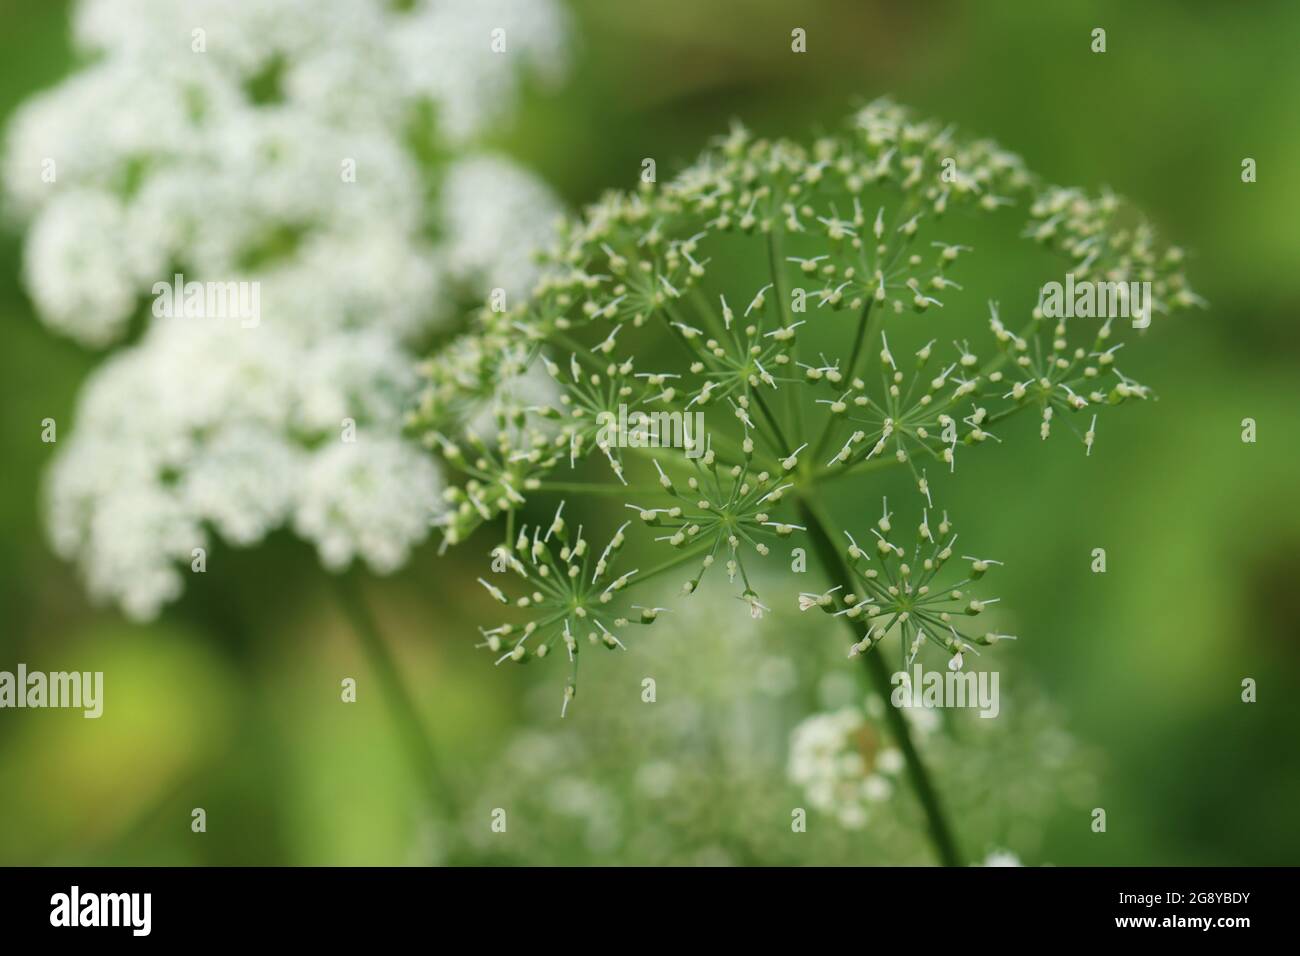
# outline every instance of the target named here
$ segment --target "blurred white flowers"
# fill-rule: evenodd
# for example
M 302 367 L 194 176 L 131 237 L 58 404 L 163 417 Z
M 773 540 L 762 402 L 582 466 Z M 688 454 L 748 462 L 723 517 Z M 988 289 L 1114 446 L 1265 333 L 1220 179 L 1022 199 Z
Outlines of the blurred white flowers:
M 911 706 L 901 709 L 914 740 L 924 749 L 953 814 L 972 850 L 988 853 L 983 866 L 1020 866 L 1018 853 L 1038 855 L 1049 820 L 1064 808 L 1078 809 L 1087 805 L 1095 790 L 1096 756 L 1065 729 L 1059 712 L 1030 679 L 1012 672 L 1007 685 L 1015 687 L 998 719 L 984 720 L 969 710 Z M 800 787 L 809 804 L 847 829 L 874 831 L 892 816 L 915 810 L 894 802 L 886 813 L 873 815 L 872 808 L 888 799 L 895 784 L 904 788 L 902 751 L 892 745 L 885 714 L 890 704 L 873 694 L 866 701 L 812 715 L 793 729 L 787 770 L 790 781 Z
M 1012 852 L 994 850 L 989 853 L 981 863 L 976 865 L 987 867 L 1019 867 L 1023 866 L 1018 857 Z
M 826 705 L 817 688 L 820 673 L 838 659 L 829 641 L 819 646 L 811 639 L 816 627 L 780 606 L 752 627 L 735 627 L 736 601 L 716 590 L 706 590 L 692 598 L 691 614 L 650 630 L 629 646 L 631 669 L 585 686 L 563 732 L 537 729 L 532 722 L 504 745 L 500 757 L 475 778 L 475 790 L 465 806 L 459 834 L 466 861 L 546 864 L 719 865 L 756 862 L 768 864 L 849 863 L 856 852 L 834 827 L 815 828 L 794 838 L 789 824 L 799 796 L 783 773 L 789 728 L 808 710 Z M 527 697 L 527 714 L 555 728 L 554 685 L 542 679 Z M 895 839 L 904 858 L 925 853 L 912 834 L 884 825 L 870 839 Z M 492 807 L 505 807 L 512 821 L 507 841 L 480 824 Z M 806 654 L 791 655 L 791 636 L 807 638 Z M 644 679 L 656 681 L 655 702 L 646 702 Z M 677 589 L 666 581 L 656 600 Z
M 909 796 L 904 761 L 886 720 L 887 701 L 864 691 L 839 665 L 839 644 L 827 640 L 817 617 L 798 613 L 792 601 L 773 602 L 773 611 L 750 627 L 735 626 L 735 601 L 717 589 L 703 589 L 691 598 L 690 610 L 629 645 L 626 672 L 586 684 L 563 732 L 556 727 L 554 685 L 539 678 L 526 696 L 526 728 L 504 742 L 499 757 L 479 774 L 461 815 L 459 860 L 475 863 L 685 865 L 751 864 L 774 865 L 915 865 L 932 862 L 925 819 Z M 1007 707 L 997 720 L 983 720 L 968 710 L 903 709 L 915 742 L 928 756 L 975 859 L 990 853 L 984 865 L 1004 865 L 1011 853 L 1037 861 L 1046 822 L 1061 810 L 1091 805 L 1094 757 L 1062 727 L 1060 716 L 1027 679 L 1008 679 Z M 483 822 L 497 806 L 510 814 L 509 839 L 491 831 Z M 793 830 L 795 808 L 806 810 L 806 829 Z M 646 677 L 655 679 L 655 702 L 644 700 Z M 776 589 L 779 578 L 760 577 L 753 585 Z M 676 591 L 667 581 L 654 600 Z
M 326 566 L 340 569 L 359 556 L 378 572 L 395 570 L 427 532 L 442 484 L 434 467 L 401 435 L 402 413 L 417 391 L 413 356 L 465 301 L 482 301 L 494 286 L 521 295 L 535 279 L 530 252 L 546 241 L 560 207 L 543 184 L 511 161 L 475 151 L 472 137 L 512 108 L 522 66 L 546 79 L 562 71 L 566 24 L 553 0 L 417 0 L 404 6 L 376 0 L 176 0 L 82 0 L 75 13 L 75 36 L 90 65 L 19 110 L 7 135 L 3 180 L 10 210 L 27 229 L 23 277 L 40 316 L 50 327 L 92 347 L 136 339 L 94 374 L 79 402 L 73 433 L 53 463 L 48 506 L 52 538 L 60 554 L 81 564 L 93 595 L 116 601 L 132 616 L 148 617 L 181 592 L 184 568 L 212 532 L 234 545 L 249 545 L 286 523 L 317 545 Z M 154 282 L 171 282 L 174 272 L 204 282 L 257 282 L 261 293 L 261 320 L 254 329 L 218 319 L 153 318 L 137 333 Z M 503 31 L 505 53 L 492 49 L 496 30 Z
M 849 707 L 834 712 L 813 715 L 797 726 L 792 733 L 788 771 L 791 781 L 803 789 L 810 803 L 819 810 L 833 814 L 840 824 L 849 829 L 860 829 L 867 824 L 871 806 L 887 800 L 894 791 L 894 779 L 904 766 L 901 753 L 895 748 L 884 746 L 880 733 L 859 708 Z

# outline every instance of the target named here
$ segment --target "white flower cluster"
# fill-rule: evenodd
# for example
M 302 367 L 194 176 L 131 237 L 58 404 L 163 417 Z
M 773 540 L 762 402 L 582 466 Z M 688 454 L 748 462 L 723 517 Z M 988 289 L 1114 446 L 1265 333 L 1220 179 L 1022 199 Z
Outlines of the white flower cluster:
M 788 770 L 791 781 L 802 788 L 812 806 L 835 817 L 842 827 L 859 830 L 867 824 L 871 806 L 886 801 L 894 792 L 894 781 L 904 766 L 903 754 L 896 748 L 884 745 L 878 729 L 866 717 L 860 708 L 849 707 L 834 712 L 813 715 L 797 726 L 792 733 Z
M 134 617 L 150 617 L 183 589 L 181 569 L 212 532 L 236 546 L 252 544 L 283 523 L 315 543 L 326 566 L 339 569 L 358 556 L 379 572 L 392 571 L 427 533 L 442 481 L 416 444 L 401 437 L 402 413 L 418 391 L 413 352 L 467 300 L 481 301 L 494 286 L 521 295 L 536 279 L 530 252 L 546 242 L 560 208 L 543 184 L 508 160 L 474 150 L 472 137 L 512 106 L 521 65 L 552 76 L 563 66 L 565 20 L 554 0 L 328 0 L 83 0 L 75 11 L 75 36 L 90 65 L 19 110 L 7 135 L 3 180 L 10 209 L 26 227 L 24 282 L 46 324 L 86 345 L 103 347 L 135 334 L 135 341 L 96 372 L 79 402 L 74 437 L 55 459 L 47 508 L 58 553 L 81 563 L 93 595 L 117 601 Z M 156 283 L 171 284 L 176 273 L 189 282 L 257 284 L 259 319 L 159 316 L 147 302 Z
M 1067 731 L 1056 708 L 1032 681 L 1014 671 L 1003 672 L 1015 694 L 1004 696 L 1004 709 L 996 720 L 981 719 L 975 710 L 958 708 L 943 712 L 931 706 L 906 706 L 901 712 L 918 747 L 923 749 L 937 785 L 969 848 L 988 854 L 982 866 L 1019 866 L 1018 855 L 1038 856 L 1048 824 L 1054 815 L 1092 805 L 1096 790 L 1095 755 Z M 903 761 L 887 730 L 886 711 L 892 705 L 873 694 L 863 705 L 834 709 L 811 716 L 793 730 L 787 770 L 790 781 L 800 787 L 811 806 L 831 816 L 841 827 L 874 833 L 894 816 L 920 823 L 914 807 L 893 803 L 888 814 L 871 816 L 872 807 L 889 797 L 891 784 L 906 787 L 899 776 Z

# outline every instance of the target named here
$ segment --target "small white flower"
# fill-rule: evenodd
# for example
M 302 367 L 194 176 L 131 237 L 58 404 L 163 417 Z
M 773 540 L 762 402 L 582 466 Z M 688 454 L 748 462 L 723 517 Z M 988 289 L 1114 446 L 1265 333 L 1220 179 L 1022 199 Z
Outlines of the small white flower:
M 821 594 L 803 593 L 799 594 L 799 606 L 801 611 L 805 611 L 815 607 L 825 607 L 829 609 L 835 592 L 842 589 L 842 585 L 838 585 Z
M 873 739 L 873 723 L 863 711 L 851 707 L 832 712 L 814 715 L 801 722 L 792 733 L 787 770 L 789 779 L 802 788 L 811 806 L 834 815 L 843 827 L 854 829 L 861 828 L 868 822 L 868 805 L 885 801 L 895 792 L 890 778 L 898 775 L 903 766 L 902 754 L 895 748 L 865 749 L 863 741 Z
M 551 193 L 537 179 L 506 159 L 492 156 L 475 156 L 452 164 L 442 185 L 443 225 L 446 240 L 443 247 L 450 270 L 458 276 L 474 280 L 482 289 L 503 288 L 512 301 L 529 293 L 539 273 L 531 254 L 550 245 L 561 208 Z
M 439 500 L 441 482 L 436 467 L 418 448 L 399 439 L 385 436 L 349 443 L 334 441 L 313 455 L 306 467 L 300 501 L 294 514 L 295 532 L 317 544 L 323 565 L 332 570 L 342 570 L 356 557 L 362 558 L 376 574 L 388 574 L 398 569 L 406 560 L 410 549 L 421 542 L 430 530 L 428 516 Z
M 882 802 L 888 799 L 893 791 L 893 786 L 886 778 L 877 774 L 872 774 L 863 781 L 863 797 L 870 802 Z
M 904 766 L 904 758 L 902 753 L 898 748 L 890 747 L 880 751 L 877 756 L 876 765 L 882 773 L 897 774 L 901 772 Z
M 977 865 L 985 867 L 1022 867 L 1023 865 L 1017 856 L 1009 851 L 1001 850 L 995 850 L 990 852 L 982 863 Z
M 151 244 L 130 230 L 125 210 L 115 198 L 87 190 L 72 190 L 51 203 L 28 234 L 24 254 L 24 279 L 37 308 L 51 327 L 88 345 L 101 346 L 120 336 L 136 306 L 138 292 L 152 275 L 159 274 L 163 256 L 146 252 Z

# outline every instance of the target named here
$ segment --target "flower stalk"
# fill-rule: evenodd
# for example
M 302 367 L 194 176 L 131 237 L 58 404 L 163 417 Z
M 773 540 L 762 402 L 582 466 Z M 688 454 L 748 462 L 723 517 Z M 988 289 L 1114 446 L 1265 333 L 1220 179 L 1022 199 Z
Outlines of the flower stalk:
M 355 571 L 331 577 L 337 600 L 371 668 L 378 679 L 395 725 L 402 739 L 413 774 L 430 811 L 448 813 L 454 806 L 453 796 L 413 697 L 403 680 L 395 660 L 364 597 Z

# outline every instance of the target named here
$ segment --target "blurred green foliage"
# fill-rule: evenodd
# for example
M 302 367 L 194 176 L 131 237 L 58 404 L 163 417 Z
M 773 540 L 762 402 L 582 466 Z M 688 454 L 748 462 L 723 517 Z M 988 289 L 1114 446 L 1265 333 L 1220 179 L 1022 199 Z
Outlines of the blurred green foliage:
M 836 123 L 853 105 L 881 94 L 999 140 L 1050 180 L 1126 193 L 1192 255 L 1187 274 L 1212 306 L 1152 329 L 1126 363 L 1160 398 L 1110 418 L 1090 459 L 1068 440 L 1038 443 L 1032 421 L 1014 423 L 996 452 L 968 456 L 944 496 L 968 539 L 1008 563 L 998 591 L 1021 642 L 998 649 L 1035 674 L 1077 737 L 1107 756 L 1096 802 L 1108 810 L 1108 834 L 1092 835 L 1084 812 L 1058 815 L 1037 862 L 1093 864 L 1295 864 L 1300 761 L 1293 734 L 1300 714 L 1300 510 L 1297 506 L 1300 375 L 1294 317 L 1300 302 L 1300 187 L 1291 164 L 1300 152 L 1299 6 L 1292 3 L 929 3 L 664 0 L 655 4 L 576 0 L 577 64 L 565 87 L 529 98 L 519 120 L 492 139 L 542 172 L 574 206 L 632 182 L 648 155 L 664 177 L 736 116 L 763 132 L 799 135 Z M 0 668 L 109 670 L 106 717 L 94 722 L 65 711 L 0 711 L 0 863 L 400 864 L 420 861 L 426 823 L 379 693 L 308 549 L 282 535 L 255 552 L 215 551 L 207 573 L 157 625 L 135 626 L 88 604 L 73 571 L 50 556 L 39 519 L 39 481 L 51 448 L 38 440 L 43 417 L 69 426 L 76 388 L 99 358 L 49 334 L 36 321 L 18 280 L 21 240 L 11 231 L 0 237 L 0 372 L 5 485 L 0 498 Z M 403 573 L 368 590 L 438 745 L 463 779 L 475 780 L 525 722 L 545 722 L 522 706 L 531 686 L 561 681 L 544 667 L 498 670 L 472 646 L 488 601 L 471 589 L 483 548 L 476 541 L 444 560 L 429 546 Z M 0 116 L 71 68 L 64 2 L 0 0 Z M 843 486 L 831 505 L 845 521 L 862 522 L 897 479 L 878 479 L 869 493 Z M 981 259 L 980 285 L 1007 278 L 1025 264 Z M 339 680 L 360 679 L 358 704 L 338 705 Z M 1241 678 L 1259 681 L 1259 703 L 1240 703 Z M 807 29 L 808 54 L 790 53 L 790 29 Z M 207 809 L 208 833 L 190 833 L 190 808 Z M 1089 32 L 1105 27 L 1109 51 L 1090 53 Z M 1240 442 L 1242 418 L 1258 420 L 1258 443 Z M 1260 181 L 1242 184 L 1240 161 L 1256 158 Z M 1107 549 L 1107 574 L 1088 571 L 1094 547 Z M 599 733 L 578 721 L 544 732 Z M 980 323 L 979 309 L 949 321 Z M 612 657 L 591 671 L 630 665 Z

